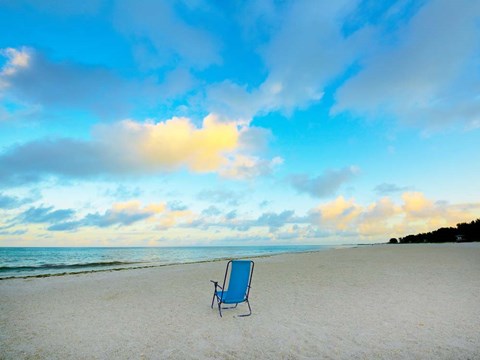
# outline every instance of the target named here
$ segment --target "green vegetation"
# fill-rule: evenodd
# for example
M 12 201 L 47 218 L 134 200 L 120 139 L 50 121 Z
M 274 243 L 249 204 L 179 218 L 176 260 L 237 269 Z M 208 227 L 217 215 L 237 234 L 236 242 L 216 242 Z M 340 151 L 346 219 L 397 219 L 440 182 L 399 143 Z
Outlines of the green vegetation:
M 456 228 L 452 227 L 445 228 L 441 228 L 431 232 L 412 235 L 408 235 L 402 238 L 398 238 L 400 243 L 433 243 L 456 242 L 480 242 L 480 218 L 469 223 L 458 223 Z M 394 243 L 391 240 L 390 243 Z

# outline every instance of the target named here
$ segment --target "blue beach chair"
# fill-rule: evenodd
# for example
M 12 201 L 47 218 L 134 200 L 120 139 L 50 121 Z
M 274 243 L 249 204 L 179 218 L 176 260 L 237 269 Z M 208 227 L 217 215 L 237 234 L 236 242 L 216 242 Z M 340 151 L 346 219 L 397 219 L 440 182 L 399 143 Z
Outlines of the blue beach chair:
M 217 281 L 210 280 L 215 286 L 211 307 L 212 309 L 216 298 L 220 315 L 222 317 L 222 308 L 222 304 L 235 304 L 235 306 L 227 307 L 223 309 L 227 309 L 236 308 L 239 303 L 247 302 L 250 314 L 240 315 L 238 316 L 250 316 L 252 312 L 248 299 L 254 266 L 254 262 L 250 260 L 230 260 L 227 264 L 223 285 L 223 286 L 218 285 Z M 229 270 L 230 268 L 230 275 L 228 278 Z

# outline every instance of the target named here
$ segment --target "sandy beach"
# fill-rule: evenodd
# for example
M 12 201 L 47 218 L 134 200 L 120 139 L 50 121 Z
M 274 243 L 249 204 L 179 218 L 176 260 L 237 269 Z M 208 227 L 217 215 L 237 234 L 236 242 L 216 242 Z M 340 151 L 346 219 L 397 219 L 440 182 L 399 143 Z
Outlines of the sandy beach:
M 281 255 L 255 259 L 255 269 L 250 296 L 253 314 L 245 318 L 234 316 L 247 312 L 246 304 L 234 310 L 225 310 L 223 319 L 210 306 L 213 287 L 209 279 L 222 280 L 226 261 L 111 272 L 104 272 L 43 278 L 0 280 L 0 359 L 310 359 L 480 359 L 480 246 L 476 244 L 442 245 L 382 245 L 323 251 L 313 253 Z

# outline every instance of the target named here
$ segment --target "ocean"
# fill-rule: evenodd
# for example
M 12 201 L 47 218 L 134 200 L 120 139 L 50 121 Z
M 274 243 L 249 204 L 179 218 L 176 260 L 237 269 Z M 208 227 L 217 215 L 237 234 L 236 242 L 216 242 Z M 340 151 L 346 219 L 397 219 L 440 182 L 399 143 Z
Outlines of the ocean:
M 116 270 L 128 268 L 135 268 L 197 262 L 213 260 L 263 256 L 277 254 L 325 250 L 333 247 L 322 245 L 293 245 L 291 246 L 220 246 L 198 247 L 78 247 L 67 248 L 63 247 L 0 247 L 0 279 L 12 277 L 43 276 L 94 271 Z

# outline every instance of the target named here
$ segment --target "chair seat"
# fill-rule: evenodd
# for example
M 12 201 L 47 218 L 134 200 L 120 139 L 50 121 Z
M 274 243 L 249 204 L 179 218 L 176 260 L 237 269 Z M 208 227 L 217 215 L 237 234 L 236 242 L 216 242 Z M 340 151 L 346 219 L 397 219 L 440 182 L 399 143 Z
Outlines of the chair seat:
M 246 300 L 245 297 L 240 297 L 230 298 L 228 293 L 230 292 L 226 291 L 223 291 L 223 297 L 222 294 L 222 290 L 217 290 L 215 293 L 222 303 L 229 304 L 234 304 L 243 302 Z

